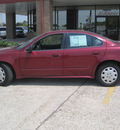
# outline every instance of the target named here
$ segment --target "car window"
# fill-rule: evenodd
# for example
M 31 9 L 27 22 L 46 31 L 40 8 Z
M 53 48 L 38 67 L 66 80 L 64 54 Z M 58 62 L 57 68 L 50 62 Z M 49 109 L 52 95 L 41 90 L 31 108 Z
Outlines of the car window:
M 23 31 L 23 28 L 20 27 L 16 27 L 16 30 L 20 30 Z
M 6 31 L 6 28 L 0 28 L 0 31 Z
M 66 47 L 67 48 L 76 48 L 85 47 L 92 46 L 92 37 L 88 35 L 84 34 L 68 34 L 67 42 Z
M 43 50 L 56 49 L 61 49 L 62 42 L 63 36 L 63 34 L 55 34 L 53 35 L 48 36 L 44 38 L 43 38 L 36 43 L 35 42 L 33 50 Z
M 103 44 L 103 42 L 97 38 L 96 37 L 92 37 L 93 45 L 94 46 L 102 46 Z
M 103 44 L 103 42 L 97 38 L 86 34 L 79 34 L 75 33 L 77 34 L 70 34 L 72 33 L 68 34 L 67 40 L 66 43 L 65 48 L 79 48 L 86 47 L 90 47 L 95 46 L 93 47 L 98 46 L 102 46 Z

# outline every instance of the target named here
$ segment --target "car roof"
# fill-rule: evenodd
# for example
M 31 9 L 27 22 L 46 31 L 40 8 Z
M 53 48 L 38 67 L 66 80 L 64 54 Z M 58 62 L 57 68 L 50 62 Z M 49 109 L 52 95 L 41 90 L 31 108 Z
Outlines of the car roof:
M 93 32 L 86 31 L 82 30 L 56 30 L 54 31 L 50 31 L 46 33 L 48 35 L 49 34 L 62 33 L 79 33 L 91 35 L 97 37 L 95 36 L 103 38 L 102 36 Z
M 50 33 L 77 33 L 90 34 L 90 35 L 93 34 L 97 35 L 97 34 L 92 32 L 81 30 L 54 30 L 56 31 L 51 31 L 47 32 L 47 34 Z

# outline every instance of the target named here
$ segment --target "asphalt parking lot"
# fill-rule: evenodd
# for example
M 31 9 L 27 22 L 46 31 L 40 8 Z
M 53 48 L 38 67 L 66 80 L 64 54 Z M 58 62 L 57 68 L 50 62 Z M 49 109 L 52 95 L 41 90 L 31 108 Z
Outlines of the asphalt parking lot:
M 98 85 L 95 80 L 87 79 L 20 79 L 22 80 L 17 80 L 12 83 L 9 87 L 0 87 L 0 130 L 119 130 L 120 128 L 120 83 L 114 87 L 115 86 L 107 87 L 103 87 Z

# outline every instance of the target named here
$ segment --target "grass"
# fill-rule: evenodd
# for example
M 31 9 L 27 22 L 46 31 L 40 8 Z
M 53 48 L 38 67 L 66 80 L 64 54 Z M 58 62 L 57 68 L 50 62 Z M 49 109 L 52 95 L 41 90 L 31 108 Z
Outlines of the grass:
M 14 42 L 10 42 L 6 40 L 2 40 L 4 41 L 0 41 L 0 47 L 7 47 L 16 46 L 20 44 Z

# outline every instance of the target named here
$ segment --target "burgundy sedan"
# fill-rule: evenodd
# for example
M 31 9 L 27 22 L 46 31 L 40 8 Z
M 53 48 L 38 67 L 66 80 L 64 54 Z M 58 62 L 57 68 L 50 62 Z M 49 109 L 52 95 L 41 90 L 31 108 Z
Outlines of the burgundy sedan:
M 18 79 L 23 78 L 95 78 L 101 85 L 106 86 L 112 86 L 116 84 L 119 80 L 120 76 L 120 43 L 99 35 L 92 33 L 84 31 L 72 31 L 55 31 L 46 33 L 38 36 L 25 43 L 22 44 L 16 47 L 0 49 L 0 85 L 5 86 L 11 83 L 14 78 Z

